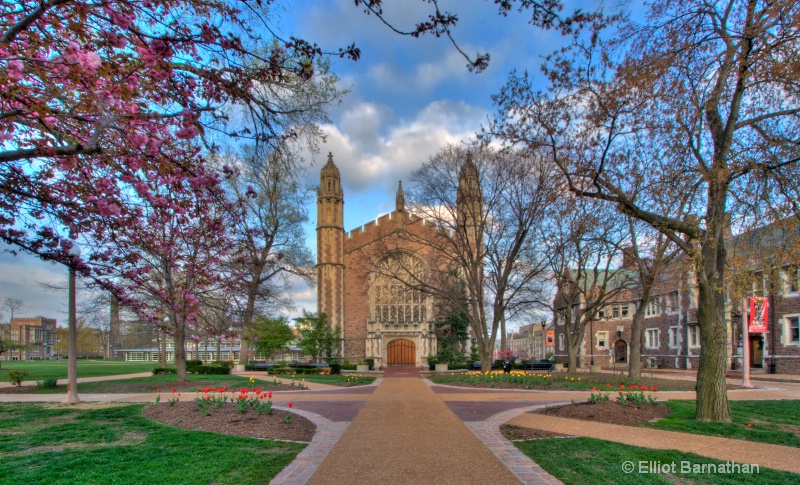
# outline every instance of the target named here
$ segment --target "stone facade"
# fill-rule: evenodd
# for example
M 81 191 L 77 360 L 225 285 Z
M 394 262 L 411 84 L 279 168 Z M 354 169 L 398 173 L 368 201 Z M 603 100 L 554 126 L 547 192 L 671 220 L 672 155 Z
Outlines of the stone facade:
M 343 210 L 344 198 L 339 171 L 329 154 L 327 165 L 322 168 L 318 195 L 317 226 L 318 261 L 317 271 L 318 311 L 327 313 L 329 324 L 342 328 L 341 354 L 351 360 L 373 358 L 376 366 L 401 364 L 421 366 L 427 364 L 427 357 L 438 352 L 438 344 L 433 327 L 435 309 L 433 299 L 414 287 L 433 284 L 436 274 L 442 273 L 441 258 L 437 253 L 438 229 L 429 222 L 406 211 L 402 185 L 398 187 L 395 210 L 347 233 L 343 229 Z
M 56 320 L 43 317 L 33 317 L 31 318 L 13 318 L 10 324 L 4 329 L 10 339 L 16 343 L 26 346 L 22 349 L 10 351 L 3 354 L 2 358 L 6 360 L 43 360 L 52 358 L 54 354 L 53 349 L 56 342 Z

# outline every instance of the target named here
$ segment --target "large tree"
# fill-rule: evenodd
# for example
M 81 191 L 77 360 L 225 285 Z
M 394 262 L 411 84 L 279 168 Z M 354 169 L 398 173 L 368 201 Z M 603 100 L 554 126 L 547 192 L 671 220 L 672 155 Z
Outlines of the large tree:
M 557 289 L 553 310 L 557 327 L 563 325 L 567 351 L 569 368 L 576 369 L 578 354 L 584 341 L 586 329 L 604 307 L 627 293 L 634 281 L 632 272 L 618 265 L 622 247 L 630 237 L 623 219 L 607 204 L 584 200 L 563 193 L 552 209 L 541 230 L 544 251 Z M 594 335 L 589 338 L 589 352 L 594 353 Z
M 489 148 L 476 148 L 471 152 L 463 148 L 450 146 L 443 149 L 412 175 L 414 185 L 410 194 L 409 212 L 430 221 L 439 229 L 435 237 L 419 237 L 410 232 L 402 235 L 419 246 L 431 262 L 429 272 L 423 275 L 409 269 L 401 269 L 399 274 L 392 275 L 412 287 L 447 303 L 451 310 L 467 317 L 480 352 L 483 368 L 489 369 L 498 332 L 507 313 L 542 303 L 546 297 L 538 290 L 538 283 L 545 275 L 546 261 L 538 250 L 535 229 L 544 218 L 554 195 L 552 168 L 536 153 L 507 152 L 499 153 Z
M 288 347 L 289 343 L 296 339 L 296 337 L 286 317 L 281 317 L 269 318 L 262 315 L 253 319 L 249 336 L 256 350 L 270 358 L 277 352 Z
M 672 1 L 648 4 L 646 23 L 641 24 L 622 17 L 607 24 L 598 21 L 585 37 L 576 37 L 574 46 L 553 56 L 545 70 L 552 85 L 547 93 L 536 92 L 528 75 L 514 75 L 497 99 L 502 118 L 500 130 L 506 139 L 549 148 L 575 194 L 613 202 L 621 211 L 647 223 L 664 234 L 687 255 L 692 264 L 698 290 L 702 353 L 698 370 L 696 419 L 703 421 L 731 421 L 726 391 L 726 233 L 732 213 L 734 222 L 748 221 L 755 207 L 783 207 L 774 214 L 785 215 L 794 202 L 787 197 L 797 179 L 797 163 L 800 159 L 798 77 L 799 5 L 792 1 L 729 0 L 724 2 Z M 662 212 L 659 200 L 687 199 L 686 212 Z
M 243 335 L 247 335 L 255 314 L 290 305 L 284 294 L 291 276 L 299 277 L 309 283 L 313 282 L 313 258 L 305 243 L 305 234 L 302 226 L 308 219 L 307 207 L 311 192 L 299 182 L 303 167 L 293 150 L 263 152 L 255 147 L 248 147 L 238 156 L 229 156 L 231 174 L 225 182 L 230 198 L 243 209 L 243 216 L 238 219 L 231 232 L 235 247 L 228 261 L 231 291 L 235 294 Z M 239 363 L 246 363 L 249 357 L 249 342 L 244 338 Z
M 27 0 L 0 4 L 0 239 L 14 247 L 46 259 L 60 261 L 97 280 L 116 293 L 125 304 L 134 304 L 116 278 L 141 269 L 144 263 L 132 252 L 117 250 L 117 231 L 146 232 L 152 210 L 174 210 L 172 198 L 203 197 L 217 189 L 220 178 L 206 169 L 204 154 L 220 136 L 243 138 L 255 144 L 276 146 L 295 135 L 294 125 L 303 108 L 294 102 L 291 94 L 315 77 L 319 59 L 327 55 L 316 45 L 297 38 L 280 38 L 275 23 L 273 2 L 234 0 L 135 0 L 123 2 L 84 2 Z M 83 258 L 70 258 L 69 251 L 76 242 L 84 246 Z M 359 52 L 352 46 L 333 54 L 357 59 Z M 152 187 L 173 187 L 169 194 Z

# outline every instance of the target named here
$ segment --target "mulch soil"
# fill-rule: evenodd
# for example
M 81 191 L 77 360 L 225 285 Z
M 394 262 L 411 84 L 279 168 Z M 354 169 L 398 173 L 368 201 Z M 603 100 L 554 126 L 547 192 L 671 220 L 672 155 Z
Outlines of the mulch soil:
M 530 413 L 541 414 L 558 417 L 632 426 L 663 418 L 671 413 L 671 409 L 663 403 L 638 405 L 634 404 L 621 404 L 615 401 L 606 401 L 593 404 L 586 402 L 554 407 L 541 408 Z
M 633 426 L 662 418 L 671 413 L 671 409 L 663 403 L 638 405 L 632 404 L 623 405 L 615 401 L 606 401 L 592 404 L 586 402 L 538 409 L 529 412 L 533 414 L 543 414 L 551 416 L 622 425 Z M 558 437 L 570 437 L 568 435 L 505 424 L 500 427 L 501 432 L 508 440 L 527 440 Z
M 210 407 L 210 416 L 205 416 L 194 401 L 178 402 L 171 406 L 166 402 L 145 406 L 142 411 L 146 416 L 160 423 L 185 429 L 205 431 L 223 434 L 264 439 L 273 439 L 304 442 L 310 442 L 316 431 L 316 425 L 304 417 L 286 411 L 274 409 L 271 415 L 264 413 L 260 416 L 250 408 L 246 414 L 239 414 L 236 404 L 230 403 L 223 404 L 220 408 Z M 284 420 L 287 414 L 293 415 L 287 425 Z

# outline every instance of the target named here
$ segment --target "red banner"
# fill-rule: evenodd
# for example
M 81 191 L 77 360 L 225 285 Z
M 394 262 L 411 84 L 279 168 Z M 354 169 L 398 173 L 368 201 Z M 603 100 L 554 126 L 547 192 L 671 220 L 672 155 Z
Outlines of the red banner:
M 754 297 L 749 299 L 749 305 L 750 309 L 749 316 L 749 332 L 754 333 L 763 333 L 767 332 L 768 323 L 769 305 L 767 297 Z

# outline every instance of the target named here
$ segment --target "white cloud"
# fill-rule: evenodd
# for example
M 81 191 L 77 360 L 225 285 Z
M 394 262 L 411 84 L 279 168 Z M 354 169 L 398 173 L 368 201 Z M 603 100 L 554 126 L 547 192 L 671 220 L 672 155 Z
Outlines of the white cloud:
M 396 187 L 397 181 L 407 179 L 411 172 L 418 168 L 446 144 L 463 142 L 472 138 L 486 117 L 486 112 L 463 102 L 436 101 L 427 105 L 410 120 L 396 119 L 389 108 L 383 105 L 361 102 L 355 103 L 340 115 L 340 121 L 335 125 L 322 126 L 328 140 L 320 147 L 322 157 L 317 157 L 316 169 L 310 171 L 309 176 L 312 183 L 316 182 L 319 168 L 330 151 L 340 171 L 345 192 L 351 196 L 381 185 Z

